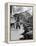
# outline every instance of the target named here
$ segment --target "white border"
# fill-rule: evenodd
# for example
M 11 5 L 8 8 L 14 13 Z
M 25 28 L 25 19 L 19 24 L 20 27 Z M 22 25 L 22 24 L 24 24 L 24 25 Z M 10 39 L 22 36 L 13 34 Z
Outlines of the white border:
M 7 43 L 22 43 L 27 42 L 31 42 L 36 40 L 36 4 L 32 4 L 22 3 L 8 3 L 8 36 L 6 37 L 8 37 L 7 41 L 9 42 Z M 19 5 L 24 6 L 33 6 L 33 16 L 34 14 L 33 19 L 33 33 L 34 31 L 33 36 L 33 40 L 24 40 L 20 41 L 22 40 L 16 41 L 10 41 L 10 5 L 17 5 L 21 6 Z

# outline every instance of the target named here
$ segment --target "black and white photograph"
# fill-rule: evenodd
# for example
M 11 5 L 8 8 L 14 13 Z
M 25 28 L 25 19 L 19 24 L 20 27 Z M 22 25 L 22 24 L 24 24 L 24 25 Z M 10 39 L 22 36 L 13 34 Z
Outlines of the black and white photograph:
M 33 40 L 33 7 L 31 6 L 24 6 L 14 5 L 10 5 L 10 40 L 14 41 L 15 39 L 15 41 L 18 40 L 16 41 L 21 40 Z

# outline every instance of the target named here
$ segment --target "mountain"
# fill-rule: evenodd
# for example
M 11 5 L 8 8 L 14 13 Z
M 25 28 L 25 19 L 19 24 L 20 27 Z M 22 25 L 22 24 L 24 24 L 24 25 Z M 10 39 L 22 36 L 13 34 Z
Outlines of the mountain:
M 29 13 L 26 11 L 18 14 L 17 13 L 14 15 L 13 15 L 17 23 L 17 19 L 19 23 L 22 23 L 24 28 L 25 32 L 24 31 L 21 35 L 25 36 L 25 40 L 26 39 L 29 39 L 27 38 L 32 39 L 33 37 L 33 16 Z M 24 39 L 24 37 L 22 38 L 19 39 Z M 30 35 L 29 36 L 29 34 L 30 34 Z

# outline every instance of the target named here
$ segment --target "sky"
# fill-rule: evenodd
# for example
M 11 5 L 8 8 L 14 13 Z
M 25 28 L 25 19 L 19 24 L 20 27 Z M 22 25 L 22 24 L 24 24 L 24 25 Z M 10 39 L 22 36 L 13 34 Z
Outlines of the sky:
M 22 6 L 24 7 L 20 6 L 12 6 L 12 15 L 13 15 L 17 13 L 21 13 L 26 11 L 30 13 L 32 16 L 32 7 L 26 7 Z

